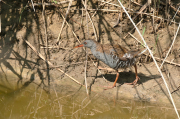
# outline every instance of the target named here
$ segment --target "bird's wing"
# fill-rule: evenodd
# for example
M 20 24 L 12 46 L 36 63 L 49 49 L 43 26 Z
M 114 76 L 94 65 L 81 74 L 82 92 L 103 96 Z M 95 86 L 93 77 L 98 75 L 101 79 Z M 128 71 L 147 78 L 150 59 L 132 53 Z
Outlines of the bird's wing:
M 128 50 L 127 49 L 117 44 L 116 45 L 104 44 L 106 45 L 101 45 L 101 50 L 105 53 L 112 55 L 116 57 L 116 56 L 121 60 L 125 61 L 128 60 L 127 58 L 123 57 L 126 52 L 127 54 Z

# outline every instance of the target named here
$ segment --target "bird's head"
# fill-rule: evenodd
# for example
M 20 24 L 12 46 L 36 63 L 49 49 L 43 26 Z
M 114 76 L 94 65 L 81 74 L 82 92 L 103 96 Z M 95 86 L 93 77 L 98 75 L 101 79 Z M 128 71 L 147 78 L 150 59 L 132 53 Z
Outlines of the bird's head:
M 81 44 L 79 45 L 74 47 L 74 48 L 83 47 L 92 48 L 92 47 L 95 43 L 95 41 L 93 40 L 86 40 Z

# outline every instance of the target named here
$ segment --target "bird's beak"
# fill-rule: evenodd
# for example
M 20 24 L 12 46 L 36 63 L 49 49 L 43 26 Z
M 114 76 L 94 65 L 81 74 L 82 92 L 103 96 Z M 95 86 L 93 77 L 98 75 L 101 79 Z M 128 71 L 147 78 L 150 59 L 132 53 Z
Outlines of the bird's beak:
M 76 48 L 83 47 L 85 45 L 81 44 L 80 45 L 73 47 Z

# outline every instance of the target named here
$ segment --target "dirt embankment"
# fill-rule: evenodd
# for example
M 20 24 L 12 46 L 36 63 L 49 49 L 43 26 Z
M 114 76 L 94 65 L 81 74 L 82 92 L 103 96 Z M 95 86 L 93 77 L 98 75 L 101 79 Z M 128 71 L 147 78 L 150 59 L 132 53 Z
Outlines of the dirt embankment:
M 121 9 L 113 4 L 104 4 L 104 6 L 98 6 L 103 3 L 91 1 L 88 2 L 89 15 L 91 16 L 91 21 L 88 17 L 88 22 L 87 24 L 85 11 L 82 11 L 82 4 L 77 1 L 73 1 L 65 23 L 63 17 L 64 17 L 69 4 L 65 3 L 60 5 L 56 4 L 45 7 L 44 14 L 42 14 L 42 7 L 35 4 L 36 12 L 33 12 L 31 7 L 21 7 L 26 5 L 26 2 L 8 1 L 10 2 L 2 6 L 2 28 L 0 46 L 0 51 L 1 71 L 5 76 L 8 71 L 12 73 L 19 78 L 19 81 L 26 81 L 30 80 L 33 73 L 35 77 L 35 82 L 45 85 L 50 85 L 54 83 L 60 86 L 56 88 L 63 88 L 67 91 L 72 89 L 66 87 L 69 85 L 77 89 L 81 86 L 75 83 L 72 79 L 65 75 L 65 73 L 69 75 L 82 84 L 84 84 L 85 67 L 84 63 L 85 59 L 85 53 L 83 48 L 73 49 L 75 45 L 79 44 L 78 40 L 82 41 L 89 38 L 96 39 L 103 44 L 110 43 L 119 44 L 129 49 L 139 49 L 143 48 L 140 42 L 142 42 L 139 35 L 132 24 L 124 13 L 120 14 L 120 21 L 116 27 L 112 27 L 117 23 L 119 13 L 116 11 Z M 123 84 L 125 83 L 132 82 L 135 78 L 134 68 L 133 67 L 120 71 L 119 79 L 116 88 L 104 91 L 103 85 L 104 86 L 112 85 L 116 76 L 116 72 L 98 71 L 93 62 L 98 62 L 91 54 L 90 50 L 88 50 L 88 55 L 92 58 L 88 58 L 87 69 L 87 85 L 94 91 L 102 94 L 108 97 L 126 98 L 153 102 L 155 103 L 170 104 L 170 99 L 163 81 L 151 57 L 143 54 L 138 65 L 138 74 L 141 80 L 138 85 L 133 88 L 129 85 Z M 145 14 L 145 10 L 143 14 L 138 16 L 134 20 L 144 37 L 153 54 L 157 57 L 158 65 L 162 65 L 159 59 L 163 59 L 166 55 L 172 43 L 178 26 L 177 23 L 180 19 L 179 13 L 175 18 L 175 22 L 169 24 L 165 18 L 166 16 L 160 10 L 157 17 L 153 17 L 150 13 Z M 180 60 L 180 32 L 178 32 L 175 43 L 167 59 L 163 66 L 162 70 L 171 92 L 172 92 L 178 88 L 180 83 L 180 67 L 173 64 L 166 63 L 168 62 L 173 62 L 178 65 Z M 55 67 L 53 67 L 44 62 L 26 43 L 23 39 L 27 40 L 38 52 L 42 54 L 44 58 L 50 61 Z M 175 91 L 172 95 L 176 103 L 180 108 L 180 96 L 179 91 Z M 134 3 L 130 7 L 135 11 L 140 11 L 141 6 Z M 171 19 L 175 12 L 170 8 L 171 12 L 168 14 Z M 99 66 L 108 67 L 100 61 Z M 136 17 L 136 13 L 132 13 L 131 18 Z M 59 67 L 64 73 L 60 72 L 55 68 Z M 165 5 L 161 4 L 163 6 L 158 9 L 165 9 Z M 102 9 L 98 11 L 94 11 L 98 8 Z M 114 0 L 112 3 L 117 4 Z M 123 4 L 128 5 L 128 2 Z M 148 12 L 148 7 L 146 9 Z M 93 22 L 94 28 L 92 25 Z

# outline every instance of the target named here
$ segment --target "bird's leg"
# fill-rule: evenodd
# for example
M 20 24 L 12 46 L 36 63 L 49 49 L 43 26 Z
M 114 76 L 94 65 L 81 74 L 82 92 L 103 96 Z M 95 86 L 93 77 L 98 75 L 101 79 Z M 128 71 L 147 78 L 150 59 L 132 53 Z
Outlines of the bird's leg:
M 140 79 L 137 74 L 137 67 L 135 63 L 134 68 L 135 66 L 135 73 L 136 79 L 131 83 L 125 83 L 129 85 L 134 85 L 133 88 L 137 83 L 139 79 L 140 81 Z
M 119 72 L 117 72 L 115 81 L 114 82 L 113 87 L 116 87 L 116 83 L 119 77 Z
M 105 89 L 104 90 L 110 89 L 116 87 L 116 83 L 119 77 L 119 74 L 117 70 L 116 78 L 113 84 L 113 86 L 108 87 Z

